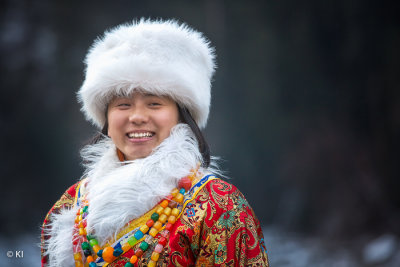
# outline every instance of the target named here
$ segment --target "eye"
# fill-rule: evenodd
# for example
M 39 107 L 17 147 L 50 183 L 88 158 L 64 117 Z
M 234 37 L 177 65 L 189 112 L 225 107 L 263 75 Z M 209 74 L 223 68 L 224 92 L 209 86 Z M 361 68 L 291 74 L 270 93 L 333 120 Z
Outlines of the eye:
M 156 106 L 160 106 L 162 104 L 158 102 L 152 102 L 148 105 L 150 106 L 154 106 L 152 107 Z
M 128 103 L 121 103 L 116 106 L 120 107 L 128 107 L 131 105 Z

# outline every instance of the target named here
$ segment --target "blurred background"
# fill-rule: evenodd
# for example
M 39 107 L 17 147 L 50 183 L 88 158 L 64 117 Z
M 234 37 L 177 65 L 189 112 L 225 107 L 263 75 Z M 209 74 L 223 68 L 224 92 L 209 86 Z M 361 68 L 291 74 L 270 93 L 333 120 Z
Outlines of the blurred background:
M 217 0 L 195 1 L 144 1 L 2 0 L 0 4 L 0 87 L 0 156 L 2 201 L 0 216 L 0 261 L 2 266 L 40 266 L 39 247 L 40 226 L 47 212 L 66 189 L 80 178 L 83 169 L 80 164 L 79 149 L 97 130 L 84 120 L 75 94 L 84 80 L 84 57 L 95 38 L 111 27 L 140 18 L 174 18 L 186 23 L 205 34 L 216 48 L 218 69 L 214 77 L 211 114 L 205 134 L 213 154 L 222 158 L 221 165 L 233 183 L 244 193 L 262 224 L 272 266 L 400 266 L 400 166 L 399 162 L 400 134 L 400 37 L 399 3 L 394 1 L 296 1 L 292 0 L 270 1 L 229 1 Z M 18 257 L 17 251 L 23 251 L 23 257 Z M 14 254 L 7 258 L 8 250 Z

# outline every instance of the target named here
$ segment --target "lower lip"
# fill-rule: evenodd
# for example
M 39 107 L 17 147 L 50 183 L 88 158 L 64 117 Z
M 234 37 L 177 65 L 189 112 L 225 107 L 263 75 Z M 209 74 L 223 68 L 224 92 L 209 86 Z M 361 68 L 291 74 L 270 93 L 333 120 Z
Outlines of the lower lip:
M 138 143 L 145 142 L 151 140 L 154 136 L 150 137 L 146 137 L 138 138 L 129 138 L 128 136 L 129 141 L 133 143 Z

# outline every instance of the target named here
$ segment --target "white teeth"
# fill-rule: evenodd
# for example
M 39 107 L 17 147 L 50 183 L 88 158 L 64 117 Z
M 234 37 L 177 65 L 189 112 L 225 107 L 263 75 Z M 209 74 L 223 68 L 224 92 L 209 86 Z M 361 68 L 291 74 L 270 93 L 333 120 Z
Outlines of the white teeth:
M 128 134 L 129 138 L 138 138 L 149 137 L 153 136 L 153 134 L 149 132 L 145 132 L 147 133 L 132 133 Z

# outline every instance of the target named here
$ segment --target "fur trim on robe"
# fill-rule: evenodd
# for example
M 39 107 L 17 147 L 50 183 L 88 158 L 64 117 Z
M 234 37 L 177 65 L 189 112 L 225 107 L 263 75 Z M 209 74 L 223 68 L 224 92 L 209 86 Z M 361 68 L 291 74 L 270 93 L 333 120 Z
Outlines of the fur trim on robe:
M 176 187 L 179 179 L 190 174 L 191 170 L 196 168 L 202 161 L 202 156 L 198 149 L 197 141 L 188 125 L 184 124 L 178 124 L 171 130 L 171 134 L 149 156 L 145 158 L 123 163 L 118 160 L 115 146 L 109 137 L 97 144 L 85 147 L 82 151 L 82 156 L 87 168 L 83 178 L 87 177 L 88 181 L 86 188 L 90 205 L 87 223 L 89 232 L 94 232 L 101 246 L 108 240 L 116 236 L 118 232 L 127 222 L 139 217 L 155 206 L 161 199 L 170 193 L 172 189 Z M 50 236 L 46 243 L 47 253 L 49 257 L 48 266 L 74 266 L 72 247 L 72 232 L 77 206 L 70 210 L 65 210 L 58 214 L 53 214 L 53 222 L 46 234 Z M 199 172 L 205 174 L 218 172 L 216 164 L 212 164 L 213 167 L 206 169 L 200 168 Z

